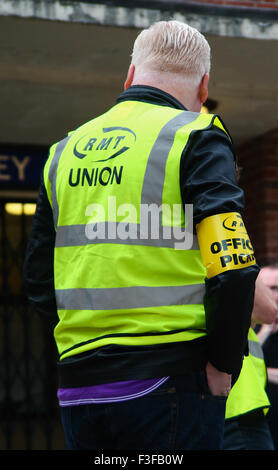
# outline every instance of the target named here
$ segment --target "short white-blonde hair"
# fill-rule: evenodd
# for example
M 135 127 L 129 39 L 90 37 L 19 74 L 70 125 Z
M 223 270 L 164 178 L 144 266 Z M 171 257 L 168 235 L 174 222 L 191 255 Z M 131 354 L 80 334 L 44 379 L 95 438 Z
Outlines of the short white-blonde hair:
M 190 81 L 196 83 L 200 82 L 205 73 L 209 73 L 211 62 L 211 52 L 209 44 L 203 35 L 196 29 L 186 24 L 179 21 L 172 20 L 170 21 L 160 21 L 155 23 L 147 29 L 143 30 L 135 40 L 132 55 L 132 62 L 137 70 L 164 72 L 184 75 Z

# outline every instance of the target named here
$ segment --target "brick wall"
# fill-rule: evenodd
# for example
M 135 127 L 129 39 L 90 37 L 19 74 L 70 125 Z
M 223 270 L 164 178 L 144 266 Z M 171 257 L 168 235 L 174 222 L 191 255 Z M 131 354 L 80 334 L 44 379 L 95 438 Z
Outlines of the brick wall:
M 278 262 L 278 128 L 239 147 L 237 153 L 239 161 L 239 165 L 243 167 L 240 185 L 245 191 L 246 208 L 245 219 L 248 232 L 253 243 L 258 261 L 261 265 L 274 262 Z
M 190 0 L 197 3 L 203 3 L 217 5 L 240 6 L 244 7 L 267 8 L 278 9 L 278 0 Z

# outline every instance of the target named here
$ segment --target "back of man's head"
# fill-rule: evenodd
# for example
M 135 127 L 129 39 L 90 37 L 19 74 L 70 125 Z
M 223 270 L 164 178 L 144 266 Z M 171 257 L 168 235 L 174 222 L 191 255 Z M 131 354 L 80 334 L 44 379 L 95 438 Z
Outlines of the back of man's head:
M 135 41 L 132 56 L 132 61 L 138 73 L 151 72 L 181 74 L 191 83 L 195 85 L 199 84 L 204 74 L 209 73 L 211 60 L 210 55 L 210 47 L 204 36 L 197 30 L 184 23 L 177 21 L 161 21 L 153 24 L 150 28 L 144 30 L 140 33 Z

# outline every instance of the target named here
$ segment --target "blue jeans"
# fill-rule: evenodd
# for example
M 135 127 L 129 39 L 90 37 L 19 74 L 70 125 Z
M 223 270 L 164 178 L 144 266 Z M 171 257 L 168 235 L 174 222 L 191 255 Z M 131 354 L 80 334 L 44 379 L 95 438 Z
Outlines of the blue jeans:
M 272 438 L 267 421 L 264 416 L 262 411 L 258 412 L 254 412 L 240 418 L 233 420 L 228 420 L 225 424 L 223 450 L 275 450 L 274 447 Z
M 183 376 L 170 378 L 166 383 L 146 396 L 123 402 L 106 404 L 84 405 L 60 408 L 67 448 L 71 450 L 147 450 L 151 451 L 164 450 L 218 450 L 222 448 L 225 418 L 225 412 L 226 398 L 212 395 L 208 387 L 205 372 L 187 374 Z

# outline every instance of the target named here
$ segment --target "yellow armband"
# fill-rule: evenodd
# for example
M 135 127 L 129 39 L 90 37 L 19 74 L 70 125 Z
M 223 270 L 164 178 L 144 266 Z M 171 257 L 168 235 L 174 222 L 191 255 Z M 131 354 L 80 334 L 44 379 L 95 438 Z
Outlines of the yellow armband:
M 255 264 L 256 262 L 253 248 L 245 228 L 242 218 L 240 214 L 231 212 L 231 213 L 218 214 L 205 218 L 196 226 L 198 238 L 202 259 L 207 271 L 207 277 L 210 278 L 228 270 L 240 269 Z

